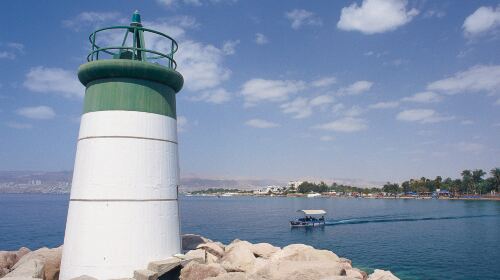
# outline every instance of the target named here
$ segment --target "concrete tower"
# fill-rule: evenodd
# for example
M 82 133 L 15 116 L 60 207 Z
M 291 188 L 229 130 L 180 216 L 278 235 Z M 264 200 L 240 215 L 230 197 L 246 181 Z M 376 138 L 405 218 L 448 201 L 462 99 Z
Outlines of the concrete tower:
M 84 107 L 79 134 L 65 236 L 60 278 L 64 280 L 83 275 L 87 275 L 100 279 L 132 277 L 134 270 L 146 268 L 149 261 L 165 259 L 180 252 L 179 214 L 177 202 L 179 178 L 176 115 L 176 94 L 183 86 L 183 77 L 175 71 L 176 65 L 173 56 L 177 49 L 177 43 L 170 36 L 142 27 L 139 13 L 135 11 L 130 26 L 117 26 L 100 29 L 90 35 L 92 50 L 87 58 L 88 62 L 79 67 L 78 78 L 86 88 Z M 106 46 L 100 42 L 111 42 L 118 30 L 123 36 L 116 45 Z M 150 43 L 159 46 L 157 50 L 146 49 L 144 37 Z

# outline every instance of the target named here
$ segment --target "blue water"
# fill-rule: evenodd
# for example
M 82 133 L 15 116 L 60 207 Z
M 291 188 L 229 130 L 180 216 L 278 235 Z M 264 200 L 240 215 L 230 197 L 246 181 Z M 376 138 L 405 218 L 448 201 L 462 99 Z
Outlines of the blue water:
M 500 202 L 486 201 L 387 200 L 318 198 L 311 199 L 303 198 L 206 197 L 182 197 L 180 201 L 183 233 L 196 233 L 227 243 L 236 238 L 257 242 L 267 242 L 280 246 L 292 243 L 303 243 L 333 251 L 352 260 L 354 265 L 369 270 L 376 268 L 391 270 L 402 279 L 500 279 Z M 36 248 L 44 246 L 54 247 L 62 244 L 68 201 L 68 195 L 0 195 L 0 250 L 14 250 L 21 246 Z M 288 220 L 296 215 L 297 209 L 325 209 L 329 213 L 326 227 L 309 229 L 291 229 L 288 225 Z

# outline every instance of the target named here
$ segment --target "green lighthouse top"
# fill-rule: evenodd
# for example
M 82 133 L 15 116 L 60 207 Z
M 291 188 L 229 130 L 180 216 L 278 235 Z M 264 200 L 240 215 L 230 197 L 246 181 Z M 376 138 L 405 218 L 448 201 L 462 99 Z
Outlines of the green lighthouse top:
M 131 25 L 134 24 L 141 26 L 142 26 L 141 21 L 141 17 L 138 10 L 137 10 L 133 13 L 132 18 Z
M 137 10 L 133 13 L 131 22 L 129 26 L 115 26 L 98 29 L 92 33 L 89 37 L 91 44 L 91 51 L 87 57 L 88 62 L 106 59 L 126 59 L 147 62 L 157 64 L 175 70 L 177 65 L 174 59 L 174 55 L 178 48 L 177 42 L 171 37 L 161 32 L 143 27 L 140 14 Z M 146 48 L 146 42 L 154 48 L 154 49 Z

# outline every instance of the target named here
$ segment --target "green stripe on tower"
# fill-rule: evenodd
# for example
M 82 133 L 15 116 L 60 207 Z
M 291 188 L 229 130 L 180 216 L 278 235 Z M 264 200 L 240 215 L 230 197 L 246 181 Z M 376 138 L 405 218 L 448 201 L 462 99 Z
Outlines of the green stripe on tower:
M 110 78 L 108 79 L 102 79 L 90 82 L 87 86 L 84 103 L 84 113 L 97 111 L 118 110 L 146 112 L 158 114 L 176 118 L 175 93 L 173 89 L 166 85 L 156 82 L 141 79 L 123 78 Z
M 121 110 L 145 112 L 158 114 L 176 118 L 176 101 L 175 94 L 182 88 L 183 82 L 183 77 L 179 73 L 172 69 L 156 64 L 147 62 L 124 59 L 112 59 L 108 60 L 94 61 L 81 65 L 78 72 L 78 76 L 82 84 L 86 86 L 86 91 L 84 103 L 84 113 L 90 112 L 112 110 Z

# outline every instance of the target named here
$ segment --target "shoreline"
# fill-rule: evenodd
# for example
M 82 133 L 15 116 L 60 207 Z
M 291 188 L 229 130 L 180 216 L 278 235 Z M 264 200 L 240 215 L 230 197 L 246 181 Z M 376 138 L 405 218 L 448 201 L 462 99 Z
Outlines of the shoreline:
M 382 196 L 378 197 L 368 196 L 361 196 L 357 197 L 349 196 L 340 196 L 322 195 L 308 198 L 306 194 L 302 195 L 295 194 L 291 195 L 261 195 L 241 193 L 233 193 L 229 194 L 225 193 L 217 194 L 190 194 L 184 193 L 180 196 L 191 197 L 216 197 L 220 198 L 227 197 L 251 197 L 272 198 L 276 197 L 295 198 L 307 198 L 311 199 L 320 198 L 330 198 L 353 199 L 396 199 L 419 200 L 459 200 L 482 201 L 500 201 L 500 196 L 492 197 L 455 197 L 451 198 L 447 197 L 434 198 L 430 197 L 411 197 L 403 196 L 399 197 L 389 196 Z

